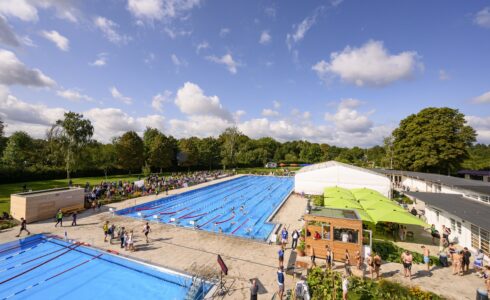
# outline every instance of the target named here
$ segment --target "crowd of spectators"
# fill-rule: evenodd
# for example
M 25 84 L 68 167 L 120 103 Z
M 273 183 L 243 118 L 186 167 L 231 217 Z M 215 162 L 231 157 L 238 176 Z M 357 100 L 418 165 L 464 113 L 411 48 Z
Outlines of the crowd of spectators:
M 220 171 L 201 171 L 185 173 L 173 173 L 168 176 L 159 176 L 156 174 L 152 174 L 145 178 L 130 182 L 121 180 L 112 182 L 110 181 L 102 181 L 100 184 L 92 186 L 87 182 L 85 186 L 85 198 L 88 203 L 104 199 L 109 201 L 115 198 L 125 199 L 134 196 L 142 196 L 154 194 L 157 195 L 163 192 L 167 193 L 170 190 L 186 187 L 224 177 L 231 175 L 233 173 L 219 170 Z

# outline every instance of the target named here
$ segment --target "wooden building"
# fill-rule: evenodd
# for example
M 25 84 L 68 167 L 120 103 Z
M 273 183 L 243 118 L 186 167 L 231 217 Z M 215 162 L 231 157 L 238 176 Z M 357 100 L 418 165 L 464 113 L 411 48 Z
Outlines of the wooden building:
M 21 193 L 11 195 L 10 212 L 14 219 L 19 220 L 23 218 L 29 223 L 41 220 L 52 218 L 54 219 L 56 213 L 60 208 L 64 212 L 70 212 L 84 210 L 84 188 L 56 188 L 54 189 L 44 190 Z
M 316 208 L 311 210 L 309 214 L 304 215 L 305 225 L 305 233 L 306 254 L 310 256 L 314 253 L 317 258 L 326 258 L 326 245 L 333 251 L 333 260 L 340 261 L 345 259 L 345 250 L 347 249 L 351 258 L 351 263 L 353 265 L 356 251 L 360 251 L 362 256 L 362 240 L 363 234 L 362 221 L 355 210 L 326 208 Z

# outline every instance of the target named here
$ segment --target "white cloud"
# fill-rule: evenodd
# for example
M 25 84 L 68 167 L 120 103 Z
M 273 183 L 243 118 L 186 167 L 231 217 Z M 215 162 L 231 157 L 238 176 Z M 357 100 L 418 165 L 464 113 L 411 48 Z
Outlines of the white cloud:
M 268 31 L 262 31 L 262 32 L 259 39 L 259 43 L 265 45 L 270 43 L 272 39 L 272 38 Z
M 221 28 L 219 34 L 219 36 L 223 38 L 227 36 L 231 31 L 231 29 L 227 28 Z
M 485 93 L 472 99 L 472 102 L 480 104 L 483 103 L 489 103 L 490 105 L 490 91 L 489 91 Z
M 170 97 L 172 93 L 170 91 L 166 90 L 161 94 L 158 94 L 153 97 L 152 100 L 151 106 L 156 110 L 160 112 L 164 111 L 163 110 L 163 104 L 167 102 L 170 102 Z
M 449 80 L 450 78 L 449 74 L 444 69 L 440 69 L 442 70 L 439 70 L 439 80 L 444 81 Z
M 76 102 L 83 101 L 93 102 L 94 100 L 93 98 L 87 95 L 83 94 L 78 90 L 74 89 L 66 89 L 62 90 L 59 90 L 55 93 L 59 96 L 68 100 Z
M 61 19 L 67 20 L 71 22 L 78 22 L 77 16 L 79 13 L 78 9 L 73 4 L 74 1 L 68 0 L 2 0 L 0 3 L 0 14 L 10 17 L 15 17 L 23 21 L 33 22 L 38 21 L 39 17 L 38 12 L 38 8 L 45 9 L 54 8 L 56 12 L 56 16 Z
M 269 6 L 271 7 L 266 7 L 264 10 L 265 14 L 270 17 L 273 18 L 275 18 L 277 13 L 277 11 L 275 7 L 273 6 Z
M 184 36 L 190 36 L 192 33 L 192 31 L 188 31 L 184 30 L 173 29 L 169 27 L 165 27 L 164 30 L 165 33 L 172 39 L 176 39 L 177 37 Z
M 171 55 L 171 60 L 174 65 L 178 68 L 181 66 L 187 66 L 187 61 L 183 60 L 184 59 L 180 59 L 174 54 Z
M 233 113 L 233 117 L 235 121 L 236 122 L 240 122 L 240 120 L 245 114 L 246 116 L 246 111 L 242 110 L 237 110 L 237 111 Z
M 177 119 L 172 119 L 169 121 L 170 127 L 168 131 L 172 135 L 178 138 L 194 136 L 200 137 L 217 136 L 222 133 L 225 129 L 234 125 L 234 124 L 231 120 L 227 120 L 220 117 L 209 115 L 189 115 L 185 120 Z
M 324 118 L 328 121 L 332 121 L 337 129 L 342 132 L 349 133 L 363 133 L 368 132 L 372 129 L 373 123 L 368 117 L 371 112 L 364 115 L 358 112 L 355 108 L 356 108 L 362 103 L 358 100 L 354 99 L 343 99 L 340 103 L 335 114 L 326 113 Z
M 240 64 L 234 61 L 234 60 L 231 54 L 226 54 L 221 57 L 211 56 L 207 56 L 206 59 L 212 62 L 225 65 L 230 73 L 235 74 L 237 73 L 237 67 L 241 65 Z
M 19 40 L 13 30 L 9 25 L 5 19 L 0 15 L 0 43 L 13 47 L 17 47 L 21 45 L 20 44 Z
M 293 32 L 287 34 L 286 39 L 287 46 L 291 50 L 294 45 L 300 42 L 304 38 L 306 34 L 316 22 L 318 17 L 324 8 L 322 7 L 318 7 L 313 14 L 307 17 L 301 22 L 298 24 L 294 24 L 292 28 L 293 28 Z
M 344 0 L 331 0 L 330 2 L 333 7 L 336 7 L 340 5 Z
M 266 117 L 274 117 L 279 115 L 279 112 L 271 109 L 263 109 L 262 111 L 262 115 Z
M 274 109 L 279 109 L 281 106 L 281 102 L 277 100 L 275 100 L 274 99 L 273 104 Z
M 231 121 L 233 119 L 229 111 L 226 110 L 221 104 L 218 96 L 209 96 L 205 95 L 203 90 L 196 84 L 187 81 L 177 92 L 175 100 L 175 104 L 179 107 L 180 111 L 188 115 L 211 116 Z
M 45 87 L 53 86 L 57 83 L 55 81 L 47 76 L 37 69 L 28 69 L 16 56 L 13 52 L 6 50 L 0 49 L 0 84 L 11 85 L 17 84 L 20 85 L 32 86 Z
M 120 109 L 116 108 L 94 108 L 84 112 L 84 116 L 89 119 L 94 127 L 94 138 L 100 141 L 108 142 L 113 138 L 121 135 L 128 131 L 135 131 L 141 135 L 146 127 L 149 126 L 163 130 L 164 126 L 164 117 L 159 115 L 150 115 L 142 117 L 132 117 Z
M 132 99 L 129 97 L 125 96 L 114 86 L 113 85 L 110 89 L 110 92 L 113 98 L 124 103 L 128 105 L 132 103 Z
M 201 0 L 128 0 L 127 8 L 134 17 L 147 21 L 153 21 L 157 20 L 162 21 L 169 21 L 169 20 L 180 16 L 195 7 L 199 6 Z
M 42 36 L 55 44 L 60 50 L 64 51 L 68 51 L 69 49 L 69 39 L 64 36 L 63 36 L 53 29 L 52 31 L 42 31 L 41 34 Z
M 477 133 L 477 141 L 480 143 L 490 144 L 490 117 L 468 116 L 466 116 L 466 120 L 470 126 L 474 128 Z
M 411 51 L 402 52 L 398 54 L 390 55 L 383 45 L 382 41 L 370 41 L 359 48 L 353 48 L 348 46 L 341 52 L 335 52 L 330 55 L 330 62 L 320 61 L 312 67 L 320 78 L 327 81 L 329 75 L 340 77 L 343 81 L 354 84 L 358 86 L 384 86 L 399 80 L 411 78 L 417 69 L 422 69 L 423 65 L 418 60 L 418 56 L 417 52 Z
M 206 41 L 202 41 L 204 42 L 199 43 L 196 48 L 196 53 L 199 54 L 202 49 L 208 49 L 210 47 L 208 42 Z
M 485 28 L 490 28 L 490 6 L 484 8 L 475 15 L 474 22 L 478 25 Z
M 115 44 L 123 44 L 127 43 L 130 39 L 130 37 L 123 34 L 119 34 L 116 29 L 120 26 L 111 20 L 104 17 L 98 16 L 94 18 L 94 25 L 100 30 L 101 30 L 105 37 L 111 42 Z
M 89 65 L 99 67 L 105 66 L 107 63 L 107 53 L 99 53 L 96 60 L 90 63 L 89 64 Z

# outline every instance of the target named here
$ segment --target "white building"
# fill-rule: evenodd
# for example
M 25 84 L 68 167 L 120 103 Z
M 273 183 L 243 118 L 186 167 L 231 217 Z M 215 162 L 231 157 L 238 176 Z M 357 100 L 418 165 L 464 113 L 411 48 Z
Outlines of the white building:
M 369 188 L 379 192 L 387 197 L 391 197 L 391 188 L 390 179 L 384 175 L 370 170 L 334 161 L 329 161 L 304 167 L 295 173 L 295 193 L 301 193 L 319 195 L 323 194 L 325 187 L 337 186 L 349 189 L 356 188 Z

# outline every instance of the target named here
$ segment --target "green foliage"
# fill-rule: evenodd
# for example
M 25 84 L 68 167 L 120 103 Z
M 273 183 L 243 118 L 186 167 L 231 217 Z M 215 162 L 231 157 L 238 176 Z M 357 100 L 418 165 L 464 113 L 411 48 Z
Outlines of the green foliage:
M 464 161 L 461 166 L 463 169 L 476 170 L 490 170 L 490 145 L 477 144 L 468 148 L 469 158 Z
M 224 168 L 228 167 L 232 167 L 236 166 L 237 162 L 237 157 L 240 141 L 239 141 L 241 137 L 246 137 L 238 130 L 237 126 L 228 128 L 220 135 L 219 140 L 221 144 L 221 152 L 222 160 L 221 162 Z
M 316 206 L 324 206 L 324 197 L 321 195 L 312 195 L 311 198 L 312 196 L 313 204 Z
M 151 128 L 147 128 L 144 133 L 143 137 L 146 162 L 150 168 L 159 169 L 161 173 L 163 168 L 164 169 L 171 167 L 175 156 L 174 149 L 175 147 L 173 139 L 168 137 L 163 134 L 157 129 Z
M 384 261 L 389 262 L 402 263 L 401 256 L 405 249 L 397 246 L 393 243 L 388 241 L 373 240 L 372 248 L 373 252 L 377 252 Z M 413 263 L 423 264 L 423 255 L 419 253 L 415 252 L 411 252 L 413 257 Z M 441 266 L 438 258 L 434 256 L 430 256 L 430 260 L 429 264 L 432 265 Z
M 180 140 L 178 145 L 179 145 L 180 152 L 178 153 L 177 158 L 180 166 L 189 168 L 190 167 L 197 166 L 199 158 L 198 144 L 199 140 L 195 137 L 189 138 Z
M 444 299 L 434 293 L 423 291 L 417 287 L 408 287 L 401 284 L 387 280 L 374 281 L 367 278 L 349 277 L 349 299 L 360 299 L 364 300 L 387 299 L 412 300 L 437 300 Z M 313 300 L 338 299 L 342 299 L 342 290 L 341 286 L 342 282 L 341 274 L 337 272 L 329 270 L 325 271 L 318 267 L 312 269 L 307 278 L 308 283 L 311 295 Z
M 134 131 L 130 131 L 125 133 L 120 137 L 115 140 L 115 147 L 117 158 L 117 163 L 121 168 L 129 171 L 134 170 L 141 170 L 144 162 L 144 147 L 143 140 Z
M 9 138 L 4 151 L 2 159 L 3 163 L 8 166 L 13 168 L 22 169 L 32 163 L 31 159 L 33 155 L 33 139 L 26 132 L 22 131 L 17 131 L 12 134 Z
M 441 108 L 435 108 L 431 107 L 421 110 L 419 113 L 411 115 L 401 121 L 399 127 L 393 131 L 394 142 L 393 140 L 394 155 L 396 162 L 398 168 L 406 170 L 421 171 L 427 171 L 441 173 L 448 173 L 457 169 L 468 156 L 467 147 L 471 146 L 476 139 L 476 134 L 474 129 L 466 124 L 465 116 L 457 110 L 445 107 Z

